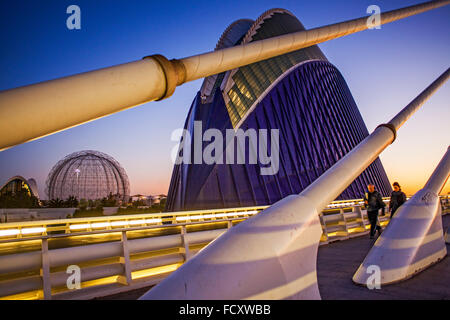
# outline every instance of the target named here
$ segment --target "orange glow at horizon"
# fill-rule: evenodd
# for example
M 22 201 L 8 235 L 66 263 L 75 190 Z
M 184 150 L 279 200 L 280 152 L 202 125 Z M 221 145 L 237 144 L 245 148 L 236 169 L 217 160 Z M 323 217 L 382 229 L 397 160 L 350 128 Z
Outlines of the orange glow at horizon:
M 425 169 L 422 174 L 417 173 L 413 176 L 407 172 L 403 172 L 395 169 L 394 166 L 388 166 L 383 162 L 384 167 L 387 172 L 388 176 L 390 182 L 398 181 L 402 187 L 402 191 L 408 196 L 411 196 L 423 187 L 429 177 L 429 173 Z M 150 185 L 143 180 L 139 185 L 132 185 L 132 195 L 137 194 L 152 195 L 163 194 L 167 195 L 170 181 L 169 177 L 165 183 L 159 183 L 155 185 Z M 450 184 L 448 180 L 444 187 L 440 193 L 441 195 L 445 195 L 450 193 Z M 395 172 L 395 170 L 397 174 L 389 174 L 389 172 Z
M 407 196 L 411 196 L 424 186 L 440 159 L 440 154 L 433 157 L 435 163 L 428 163 L 425 161 L 419 161 L 420 170 L 415 170 L 417 160 L 412 164 L 406 165 L 392 158 L 393 155 L 387 154 L 380 157 L 391 184 L 396 181 L 401 185 L 403 193 L 404 191 Z M 141 177 L 134 179 L 130 178 L 131 191 L 132 195 L 137 194 L 152 195 L 163 194 L 167 195 L 169 187 L 171 174 L 171 168 L 168 170 L 164 170 L 167 175 L 165 178 L 161 173 L 151 184 L 145 177 Z M 443 195 L 450 193 L 450 183 L 448 179 L 440 194 Z

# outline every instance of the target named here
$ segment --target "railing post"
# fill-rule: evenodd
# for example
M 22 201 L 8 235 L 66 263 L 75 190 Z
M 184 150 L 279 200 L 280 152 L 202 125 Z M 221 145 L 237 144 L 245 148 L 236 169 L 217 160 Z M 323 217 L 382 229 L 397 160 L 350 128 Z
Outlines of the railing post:
M 366 230 L 366 222 L 364 218 L 364 216 L 361 209 L 361 206 L 357 205 L 354 208 L 353 206 L 354 213 L 355 211 L 358 215 L 358 218 L 356 219 L 360 220 L 360 226 L 363 230 L 364 233 Z
M 346 239 L 349 235 L 348 227 L 347 225 L 347 221 L 345 215 L 344 209 L 342 207 L 340 210 L 340 214 L 342 223 L 340 222 L 339 224 L 344 226 L 344 236 Z
M 325 219 L 324 218 L 323 212 L 320 212 L 319 216 L 320 222 L 322 226 L 323 233 L 322 234 L 322 239 L 324 239 L 324 242 L 327 243 L 328 243 L 329 238 L 328 235 L 328 231 Z
M 191 257 L 189 247 L 188 241 L 186 235 L 186 226 L 183 225 L 181 228 L 181 238 L 182 246 L 181 251 L 184 255 L 185 261 L 188 261 L 190 258 Z
M 132 281 L 131 273 L 130 254 L 128 245 L 128 241 L 126 231 L 122 231 L 121 235 L 122 249 L 122 255 L 120 258 L 120 262 L 124 267 L 124 275 L 119 276 L 118 279 L 119 282 L 125 285 L 130 285 Z
M 42 281 L 43 298 L 46 300 L 51 300 L 51 293 L 50 270 L 50 264 L 48 250 L 48 239 L 44 237 L 41 241 L 41 256 L 42 260 L 41 261 L 42 263 L 40 271 L 40 274 Z
M 362 220 L 364 225 L 365 230 L 367 229 L 366 226 L 371 224 L 370 223 L 368 219 L 367 212 L 367 211 L 365 208 L 363 211 L 362 207 L 360 207 L 361 217 Z

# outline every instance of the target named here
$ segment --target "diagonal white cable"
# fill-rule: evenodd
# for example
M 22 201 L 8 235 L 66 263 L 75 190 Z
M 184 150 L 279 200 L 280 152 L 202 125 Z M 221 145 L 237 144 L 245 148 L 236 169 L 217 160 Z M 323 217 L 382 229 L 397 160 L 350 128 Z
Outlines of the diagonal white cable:
M 160 55 L 149 56 L 144 59 L 97 70 L 8 90 L 0 92 L 0 151 L 21 143 L 36 139 L 151 101 L 167 98 L 172 94 L 177 86 L 183 83 L 304 48 L 316 44 L 368 29 L 366 16 L 361 18 L 253 42 L 246 44 L 171 61 Z M 381 14 L 381 25 L 450 4 L 450 0 L 441 0 L 428 2 L 387 12 Z

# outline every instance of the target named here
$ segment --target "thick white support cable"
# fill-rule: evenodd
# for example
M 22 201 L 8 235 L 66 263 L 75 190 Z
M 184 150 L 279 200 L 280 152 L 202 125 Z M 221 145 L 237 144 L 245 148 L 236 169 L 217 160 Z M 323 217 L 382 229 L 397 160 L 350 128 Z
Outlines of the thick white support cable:
M 263 60 L 367 29 L 367 16 L 356 19 L 299 32 L 293 33 L 193 56 L 178 60 L 168 60 L 160 55 L 153 55 L 141 60 L 62 78 L 39 83 L 0 92 L 0 151 L 15 145 L 43 137 L 150 101 L 159 100 L 169 97 L 178 85 L 190 81 Z M 428 2 L 387 12 L 381 14 L 381 25 L 450 4 L 450 0 L 441 0 Z
M 367 16 L 329 25 L 283 35 L 228 48 L 186 58 L 180 60 L 184 65 L 186 69 L 186 81 L 190 81 L 228 70 L 232 70 L 241 66 L 257 62 L 327 41 L 368 29 Z M 381 13 L 380 25 L 389 23 L 450 4 L 450 0 L 445 0 L 441 1 L 431 1 L 403 8 Z
M 396 132 L 434 93 L 439 88 L 450 78 L 450 67 L 405 107 L 393 118 L 387 124 L 383 124 L 377 127 L 372 134 L 367 137 L 343 158 L 334 165 L 303 191 L 302 195 L 314 200 L 320 210 L 336 198 L 362 171 L 370 165 L 387 146 L 392 143 L 396 136 Z M 324 196 L 324 190 L 328 191 Z
M 211 243 L 192 259 L 186 263 L 162 282 L 145 294 L 141 299 L 320 299 L 316 273 L 317 251 L 322 232 L 318 214 L 363 172 L 395 138 L 396 127 L 391 123 L 377 127 L 374 132 L 361 142 L 349 153 L 341 159 L 308 187 L 298 195 L 291 195 L 279 201 L 255 216 L 234 227 Z M 450 76 L 448 69 L 393 119 L 408 119 Z

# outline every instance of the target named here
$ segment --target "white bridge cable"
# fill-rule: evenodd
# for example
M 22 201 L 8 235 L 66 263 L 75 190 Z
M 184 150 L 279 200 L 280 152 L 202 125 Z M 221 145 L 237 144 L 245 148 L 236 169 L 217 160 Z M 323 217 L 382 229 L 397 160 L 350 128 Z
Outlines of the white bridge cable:
M 30 141 L 151 101 L 164 99 L 172 95 L 176 87 L 186 82 L 205 77 L 284 54 L 333 39 L 368 29 L 368 16 L 262 40 L 180 59 L 169 60 L 160 55 L 152 55 L 140 60 L 48 81 L 7 90 L 0 91 L 0 151 L 25 142 Z M 380 25 L 385 24 L 450 4 L 450 0 L 440 0 L 427 2 L 386 12 L 380 14 Z

